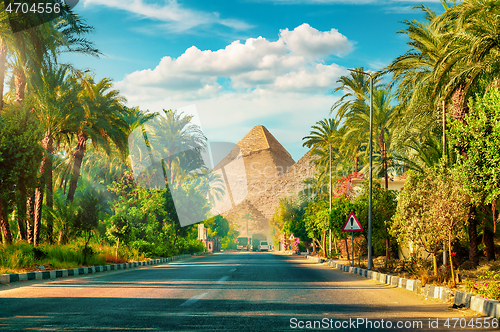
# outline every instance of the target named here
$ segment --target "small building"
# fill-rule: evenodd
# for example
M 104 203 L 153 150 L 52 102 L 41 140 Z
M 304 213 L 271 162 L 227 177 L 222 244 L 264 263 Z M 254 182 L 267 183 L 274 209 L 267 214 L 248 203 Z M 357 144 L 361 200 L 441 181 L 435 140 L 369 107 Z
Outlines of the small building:
M 207 252 L 220 252 L 221 248 L 221 241 L 220 237 L 216 236 L 207 236 L 207 230 L 204 226 L 203 224 L 199 224 L 198 227 L 198 239 L 203 243 L 207 250 Z
M 213 237 L 207 237 L 207 238 L 204 243 L 206 248 L 207 248 L 207 252 L 212 252 L 210 253 L 216 252 L 220 252 L 221 248 L 221 244 L 220 237 L 216 236 L 211 236 Z

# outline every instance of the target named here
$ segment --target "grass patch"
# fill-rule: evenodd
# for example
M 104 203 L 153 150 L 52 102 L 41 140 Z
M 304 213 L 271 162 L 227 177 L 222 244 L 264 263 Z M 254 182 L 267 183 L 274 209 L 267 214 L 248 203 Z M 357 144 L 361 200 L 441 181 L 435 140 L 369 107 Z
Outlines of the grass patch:
M 56 245 L 44 244 L 36 247 L 24 242 L 20 242 L 10 245 L 0 244 L 0 274 L 18 273 L 42 270 L 38 267 L 43 265 L 44 269 L 50 270 L 74 268 L 89 266 L 123 263 L 131 261 L 145 260 L 146 258 L 135 249 L 120 248 L 117 258 L 114 247 L 95 243 L 90 244 L 90 249 L 87 249 L 87 257 L 85 257 L 83 243 L 76 242 L 65 245 Z

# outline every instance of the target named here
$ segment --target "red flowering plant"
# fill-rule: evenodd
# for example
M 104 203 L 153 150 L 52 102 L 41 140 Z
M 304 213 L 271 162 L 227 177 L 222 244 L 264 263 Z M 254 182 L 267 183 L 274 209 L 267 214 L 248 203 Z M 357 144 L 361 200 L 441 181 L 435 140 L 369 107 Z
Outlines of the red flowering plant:
M 353 196 L 354 194 L 354 187 L 352 183 L 353 178 L 354 179 L 363 178 L 363 174 L 358 172 L 353 172 L 355 173 L 349 174 L 337 180 L 337 183 L 334 190 L 333 191 L 333 196 L 336 197 L 344 197 L 349 198 Z

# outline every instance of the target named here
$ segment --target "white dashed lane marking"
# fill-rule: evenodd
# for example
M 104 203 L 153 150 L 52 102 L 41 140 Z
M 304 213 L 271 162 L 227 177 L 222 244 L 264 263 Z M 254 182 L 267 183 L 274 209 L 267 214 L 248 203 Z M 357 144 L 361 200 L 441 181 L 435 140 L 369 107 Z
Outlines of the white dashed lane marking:
M 226 276 L 222 277 L 219 281 L 218 279 L 218 283 L 221 283 L 227 281 L 229 278 L 229 276 Z
M 204 292 L 206 293 L 201 293 L 189 299 L 180 305 L 181 306 L 187 306 L 191 305 L 195 303 L 199 300 L 205 297 L 208 293 L 209 292 Z

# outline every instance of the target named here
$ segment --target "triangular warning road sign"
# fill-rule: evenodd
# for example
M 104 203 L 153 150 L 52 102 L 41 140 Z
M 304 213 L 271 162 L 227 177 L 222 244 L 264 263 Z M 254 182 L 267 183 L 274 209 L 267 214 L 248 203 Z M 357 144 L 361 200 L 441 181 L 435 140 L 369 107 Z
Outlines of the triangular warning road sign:
M 342 229 L 342 232 L 362 231 L 363 231 L 363 229 L 361 225 L 355 215 L 354 212 L 351 212 L 345 224 Z

